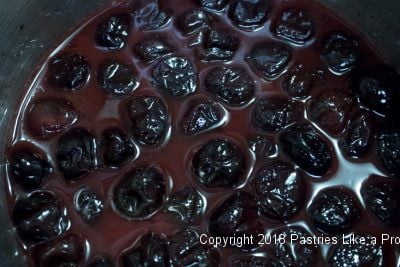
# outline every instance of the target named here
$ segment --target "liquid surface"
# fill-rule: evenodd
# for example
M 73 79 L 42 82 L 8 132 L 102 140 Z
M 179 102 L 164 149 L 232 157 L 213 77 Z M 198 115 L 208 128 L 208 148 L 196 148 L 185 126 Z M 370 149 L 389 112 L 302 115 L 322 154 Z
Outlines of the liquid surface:
M 83 266 L 102 261 L 117 266 L 157 265 L 196 266 L 331 266 L 396 266 L 398 246 L 389 244 L 345 245 L 258 244 L 263 234 L 277 236 L 284 231 L 299 236 L 341 237 L 349 235 L 376 236 L 379 243 L 383 234 L 400 237 L 400 199 L 395 189 L 399 188 L 400 135 L 394 118 L 399 109 L 399 76 L 380 59 L 373 48 L 353 30 L 324 9 L 308 1 L 197 1 L 171 0 L 158 4 L 152 1 L 136 4 L 122 2 L 93 17 L 54 50 L 39 71 L 18 110 L 8 153 L 7 182 L 10 217 L 18 234 L 22 252 L 32 266 L 57 266 L 62 263 Z M 225 248 L 199 244 L 200 234 L 223 237 L 254 235 L 254 242 L 248 246 Z

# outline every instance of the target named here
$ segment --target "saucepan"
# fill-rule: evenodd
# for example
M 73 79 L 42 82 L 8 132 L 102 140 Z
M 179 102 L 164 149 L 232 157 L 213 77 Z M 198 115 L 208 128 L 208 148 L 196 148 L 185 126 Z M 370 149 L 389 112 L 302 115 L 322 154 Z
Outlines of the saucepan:
M 4 190 L 5 168 L 4 149 L 15 109 L 29 79 L 41 57 L 45 55 L 69 29 L 103 6 L 112 4 L 113 0 L 1 0 L 0 5 L 0 137 L 0 245 L 0 266 L 25 266 L 23 258 L 18 251 L 15 234 L 11 226 L 6 203 Z M 395 66 L 400 67 L 400 21 L 399 17 L 400 1 L 396 0 L 318 0 L 358 29 L 360 33 L 364 34 L 388 62 Z

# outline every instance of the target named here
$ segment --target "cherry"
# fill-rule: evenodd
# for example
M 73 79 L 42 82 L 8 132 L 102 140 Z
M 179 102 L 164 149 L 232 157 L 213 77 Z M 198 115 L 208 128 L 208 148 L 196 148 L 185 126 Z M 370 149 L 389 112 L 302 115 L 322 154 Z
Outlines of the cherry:
M 91 222 L 97 219 L 102 215 L 104 207 L 103 201 L 100 198 L 94 191 L 88 188 L 84 188 L 79 190 L 75 193 L 74 200 L 75 209 L 79 212 L 83 219 L 87 222 Z
M 336 246 L 332 247 L 329 253 L 328 263 L 333 267 L 346 266 L 384 266 L 383 261 L 383 251 L 382 247 L 379 243 L 375 244 L 371 236 L 363 234 L 357 234 L 355 238 L 362 238 L 366 239 L 365 243 L 350 244 L 346 244 L 340 243 Z
M 370 149 L 372 143 L 374 132 L 372 124 L 372 120 L 368 114 L 363 114 L 353 119 L 348 127 L 346 132 L 339 142 L 341 150 L 349 157 L 358 158 L 365 156 Z
M 204 30 L 203 32 L 202 45 L 197 47 L 196 54 L 199 59 L 207 62 L 220 61 L 228 61 L 232 59 L 235 53 L 239 48 L 240 41 L 237 37 L 228 31 L 224 29 L 216 27 L 212 27 Z
M 256 128 L 266 132 L 271 132 L 273 133 L 279 131 L 292 124 L 299 120 L 302 115 L 302 109 L 300 105 L 296 102 L 289 99 L 285 96 L 277 94 L 270 94 L 258 99 L 252 112 L 251 121 Z
M 58 55 L 51 59 L 48 69 L 48 78 L 49 82 L 58 87 L 65 88 L 69 90 L 75 90 L 82 86 L 87 80 L 89 76 L 90 70 L 89 65 L 85 57 L 81 55 L 68 53 L 63 53 Z
M 123 215 L 131 219 L 142 219 L 153 215 L 156 211 L 160 209 L 164 202 L 166 191 L 166 183 L 162 174 L 156 168 L 149 165 L 140 167 L 136 167 L 126 174 L 113 189 L 113 202 L 115 206 L 115 209 Z
M 268 14 L 271 8 L 271 1 L 265 0 L 234 0 L 230 5 L 228 13 L 229 18 L 240 28 L 249 29 L 253 30 L 262 26 L 262 24 L 266 22 Z
M 244 267 L 256 267 L 254 266 L 261 267 L 280 267 L 284 266 L 280 261 L 276 259 L 269 256 L 258 256 L 242 255 L 240 256 L 236 256 L 231 259 L 231 266 Z
M 277 148 L 275 140 L 274 140 L 269 136 L 258 135 L 248 139 L 248 145 L 250 149 L 255 155 L 257 160 L 262 160 L 272 156 L 277 153 Z
M 259 234 L 263 232 L 263 228 L 258 218 L 256 202 L 254 196 L 246 192 L 237 191 L 227 198 L 212 211 L 209 222 L 208 230 L 211 235 L 215 237 L 222 237 L 241 236 L 245 235 L 248 236 L 252 235 L 254 239 L 257 238 Z M 255 246 L 252 244 L 247 244 L 242 248 L 246 249 L 250 249 Z
M 398 193 L 400 189 L 400 186 L 389 179 L 378 179 L 380 177 L 372 176 L 364 183 L 361 189 L 361 194 L 363 198 L 365 204 L 368 210 L 370 211 L 384 223 L 390 226 L 397 226 L 400 222 L 400 196 Z
M 230 0 L 197 0 L 200 6 L 217 11 L 222 11 L 226 6 Z
M 98 167 L 98 140 L 84 128 L 74 128 L 67 132 L 59 139 L 56 152 L 56 159 L 58 166 L 64 177 L 70 180 L 77 180 L 82 178 L 90 172 Z
M 328 144 L 319 132 L 318 132 L 311 126 L 307 124 L 297 124 L 299 125 L 294 125 L 284 130 L 279 137 L 279 146 L 284 154 L 292 161 L 310 174 L 317 176 L 322 176 L 326 174 L 331 166 L 333 159 L 332 152 Z
M 167 36 L 159 34 L 146 35 L 141 41 L 140 41 L 134 45 L 133 49 L 135 54 L 139 59 L 144 61 L 148 63 L 152 62 L 166 55 L 170 54 L 176 50 L 176 47 L 169 42 Z
M 170 213 L 174 213 L 180 220 L 183 224 L 189 224 L 197 221 L 201 218 L 205 204 L 203 199 L 199 192 L 196 189 L 185 187 L 176 192 L 169 197 L 166 203 L 166 208 Z
M 124 133 L 120 129 L 116 128 L 107 128 L 103 133 L 103 146 L 104 144 L 103 158 L 106 165 L 111 166 L 119 167 L 126 163 L 130 160 L 134 158 L 138 152 L 137 152 L 134 144 L 132 140 Z
M 268 160 L 258 171 L 256 175 L 253 179 L 253 184 L 257 195 L 258 205 L 261 213 L 272 220 L 286 221 L 298 213 L 304 204 L 307 192 L 305 181 L 301 174 L 295 170 L 294 166 L 280 160 L 272 159 L 274 160 Z
M 157 146 L 163 142 L 167 133 L 169 125 L 169 117 L 166 105 L 164 103 L 159 97 L 153 96 L 138 96 L 131 100 L 128 105 L 129 112 L 132 123 L 131 129 L 134 137 L 138 142 L 144 145 Z
M 126 14 L 117 14 L 119 15 L 114 15 L 101 22 L 97 27 L 95 37 L 97 44 L 101 47 L 106 48 L 110 50 L 115 50 L 123 48 L 127 40 L 129 32 L 130 22 L 130 17 Z
M 178 29 L 183 33 L 189 35 L 187 34 L 192 34 L 201 30 L 209 27 L 210 26 L 213 19 L 212 18 L 208 13 L 208 12 L 200 8 L 192 8 L 187 10 L 178 16 L 176 18 L 176 23 L 175 23 Z
M 217 66 L 210 69 L 207 73 L 204 81 L 204 85 L 209 92 L 217 97 L 227 104 L 238 105 L 244 105 L 248 103 L 253 99 L 255 91 L 255 86 L 254 81 L 244 68 L 240 67 L 222 66 Z
M 153 70 L 152 76 L 155 82 L 155 86 L 160 90 L 173 97 L 183 97 L 193 93 L 197 87 L 197 74 L 193 64 L 188 58 L 182 57 L 169 57 L 165 59 L 160 61 Z
M 400 131 L 396 128 L 391 129 L 385 129 L 381 130 L 378 134 L 377 146 L 377 150 L 378 158 L 385 170 L 390 173 L 398 175 L 400 174 Z
M 311 39 L 314 33 L 315 23 L 313 18 L 309 12 L 305 10 L 296 8 L 291 8 L 282 12 L 282 13 L 278 19 L 275 23 L 274 28 L 272 29 L 275 34 L 296 44 L 303 44 L 307 41 Z
M 254 45 L 248 56 L 246 56 L 246 60 L 256 74 L 267 80 L 273 79 L 280 75 L 288 66 L 292 58 L 292 49 L 287 45 L 283 43 L 272 41 L 264 42 Z
M 309 117 L 313 120 L 324 130 L 330 134 L 336 136 L 340 134 L 344 131 L 348 124 L 352 113 L 357 105 L 355 99 L 351 93 L 343 90 L 335 89 L 329 89 L 327 90 L 323 90 L 313 98 L 309 101 L 307 113 Z
M 34 135 L 38 137 L 44 138 L 48 138 L 68 128 L 76 122 L 78 118 L 78 114 L 76 110 L 71 103 L 65 100 L 59 99 L 42 99 L 33 103 L 28 112 L 27 117 L 27 121 L 29 128 Z
M 52 172 L 52 168 L 50 164 L 40 155 L 28 149 L 19 149 L 12 152 L 10 159 L 10 165 L 12 174 L 16 179 L 19 184 L 26 190 L 30 190 L 35 189 L 41 186 L 43 180 L 48 174 Z
M 204 245 L 201 244 L 199 234 L 195 231 L 190 229 L 186 229 L 177 233 L 170 238 L 169 248 L 171 261 L 173 266 L 206 266 L 215 267 L 219 266 L 220 260 L 220 255 L 217 249 L 215 248 Z
M 192 135 L 203 132 L 208 131 L 222 125 L 223 121 L 224 121 L 225 111 L 221 105 L 214 101 L 210 99 L 205 98 L 203 99 L 194 99 L 189 101 L 186 108 L 183 113 L 179 123 L 180 130 L 186 135 Z
M 62 203 L 53 194 L 46 191 L 35 191 L 26 197 L 18 199 L 15 204 L 12 212 L 13 222 L 20 237 L 22 240 L 27 241 L 36 242 L 45 241 L 60 235 L 67 231 L 70 223 L 66 213 L 66 210 Z
M 283 77 L 281 85 L 283 91 L 293 98 L 298 99 L 304 99 L 310 96 L 310 94 L 315 84 L 323 80 L 324 80 L 325 75 L 324 71 L 320 70 L 314 70 L 310 71 L 305 69 L 304 65 L 300 64 L 296 66 L 288 70 L 288 71 Z
M 246 167 L 246 162 L 244 154 L 238 146 L 230 141 L 219 139 L 209 140 L 205 145 L 204 144 L 201 148 L 194 156 L 192 162 L 195 174 L 201 183 L 208 187 L 222 187 L 231 188 L 238 184 L 242 180 Z
M 168 240 L 165 236 L 156 233 L 150 232 L 140 237 L 133 247 L 126 251 L 122 254 L 123 262 L 123 266 L 127 267 L 148 266 L 155 266 L 160 267 L 165 266 L 170 266 L 170 260 L 168 250 L 169 249 Z
M 317 244 L 312 244 L 302 243 L 301 239 L 308 240 L 306 239 L 313 237 L 303 227 L 299 226 L 286 226 L 286 227 L 278 229 L 272 232 L 270 236 L 285 236 L 285 242 L 281 243 L 277 242 L 273 244 L 275 255 L 282 263 L 285 266 L 313 266 L 318 258 L 320 253 L 319 248 Z M 292 237 L 298 240 L 291 243 Z
M 357 66 L 360 60 L 360 56 L 359 45 L 358 41 L 348 34 L 344 32 L 338 31 L 333 31 L 326 34 L 323 41 L 323 47 L 321 55 L 322 59 L 330 70 L 337 73 L 344 73 L 352 69 Z
M 135 76 L 133 69 L 129 66 L 122 63 L 116 60 L 107 60 L 100 65 L 98 73 L 98 79 L 101 86 L 106 92 L 112 94 L 116 96 L 122 96 L 126 95 L 130 93 L 138 86 L 138 82 Z
M 400 75 L 392 67 L 386 66 L 378 66 L 372 68 L 359 71 L 353 75 L 353 87 L 359 99 L 360 103 L 375 113 L 385 118 L 395 119 L 396 115 L 400 113 L 400 108 L 398 104 L 400 101 Z
M 328 188 L 318 193 L 312 202 L 308 209 L 310 215 L 316 229 L 324 233 L 333 234 L 337 234 L 347 232 L 355 222 L 357 222 L 360 216 L 359 204 L 357 204 L 355 196 L 347 190 L 339 188 Z
M 52 267 L 73 267 L 82 266 L 84 261 L 87 248 L 85 246 L 85 241 L 83 237 L 73 233 L 71 233 L 64 236 L 48 242 L 40 244 L 33 248 L 33 257 L 35 262 L 35 266 Z
M 158 30 L 166 26 L 170 22 L 171 18 L 170 11 L 168 10 L 164 10 L 161 4 L 164 2 L 156 0 L 148 0 L 146 1 L 140 1 L 137 3 L 135 3 L 134 18 L 135 24 L 139 30 L 144 31 L 151 31 Z

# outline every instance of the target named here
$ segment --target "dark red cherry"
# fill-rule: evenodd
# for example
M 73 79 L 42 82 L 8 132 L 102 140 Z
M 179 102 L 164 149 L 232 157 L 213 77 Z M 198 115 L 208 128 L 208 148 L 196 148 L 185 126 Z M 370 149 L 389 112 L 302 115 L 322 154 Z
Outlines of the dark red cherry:
M 52 267 L 75 267 L 82 266 L 86 256 L 85 254 L 87 253 L 86 240 L 81 236 L 77 234 L 73 233 L 68 234 L 51 241 L 39 244 L 33 248 L 32 256 L 35 262 L 35 266 Z
M 117 14 L 119 15 L 114 15 L 101 22 L 97 27 L 95 37 L 97 44 L 102 47 L 112 50 L 121 49 L 125 44 L 127 40 L 129 32 L 130 22 L 130 17 L 126 14 Z
M 122 215 L 132 219 L 142 219 L 150 216 L 160 209 L 164 202 L 166 191 L 166 182 L 162 174 L 155 167 L 148 165 L 140 167 L 136 167 L 125 175 L 116 185 L 113 190 L 113 202 L 116 210 L 122 214 Z
M 229 18 L 233 21 L 233 23 L 240 28 L 249 29 L 255 29 L 261 27 L 263 23 L 267 20 L 267 16 L 271 8 L 271 1 L 267 0 L 234 0 L 230 5 L 228 13 Z
M 272 41 L 268 41 L 270 42 L 265 42 L 256 44 L 251 50 L 249 55 L 246 56 L 246 60 L 252 68 L 256 74 L 265 79 L 270 80 L 275 78 L 281 74 L 288 66 L 292 58 L 292 49 L 287 45 L 283 43 Z
M 33 103 L 27 115 L 27 121 L 29 128 L 34 135 L 40 137 L 44 138 L 48 138 L 68 128 L 76 122 L 78 118 L 78 113 L 71 103 L 65 100 L 59 99 L 42 99 Z
M 281 221 L 286 221 L 298 213 L 303 206 L 307 195 L 307 190 L 305 181 L 302 175 L 290 164 L 280 160 L 272 159 L 266 162 L 258 171 L 252 181 L 256 192 L 257 199 L 257 203 L 261 213 L 269 219 Z
M 167 238 L 163 235 L 155 233 L 148 233 L 140 237 L 137 241 L 134 246 L 126 251 L 122 254 L 123 266 L 126 267 L 150 266 L 165 267 L 170 266 L 170 260 L 168 251 L 169 247 L 169 242 Z
M 211 235 L 215 237 L 219 236 L 220 237 L 241 236 L 245 235 L 249 236 L 252 235 L 254 239 L 261 233 L 263 232 L 263 227 L 260 222 L 257 210 L 256 201 L 255 197 L 251 194 L 247 192 L 243 192 L 237 191 L 227 198 L 212 211 L 209 222 L 208 230 Z M 242 248 L 246 250 L 253 248 L 256 244 L 247 244 Z M 235 244 L 227 244 L 230 246 L 235 246 Z
M 74 128 L 65 133 L 58 141 L 56 153 L 56 159 L 60 170 L 66 179 L 73 180 L 77 180 L 82 178 L 90 172 L 98 167 L 98 140 L 84 128 Z
M 51 83 L 59 87 L 68 89 L 69 90 L 76 90 L 85 83 L 88 78 L 90 71 L 89 65 L 85 57 L 81 55 L 68 53 L 63 53 L 56 56 L 50 61 L 48 69 L 48 78 Z
M 192 162 L 195 174 L 198 178 L 200 182 L 208 187 L 224 187 L 231 188 L 238 184 L 242 180 L 246 167 L 245 155 L 237 145 L 227 140 L 216 139 L 208 142 L 194 155 Z
M 12 152 L 11 156 L 9 160 L 12 174 L 15 178 L 18 183 L 26 190 L 30 190 L 35 189 L 41 186 L 43 180 L 52 170 L 51 166 L 42 156 L 35 152 L 28 149 L 23 148 Z
M 307 41 L 311 39 L 314 33 L 315 29 L 315 23 L 313 18 L 311 14 L 307 11 L 302 9 L 295 8 L 291 8 L 282 12 L 282 13 L 278 19 L 275 23 L 273 30 L 275 34 L 294 43 L 299 44 L 303 44 Z
M 347 33 L 339 31 L 333 31 L 326 34 L 323 40 L 323 47 L 321 55 L 322 59 L 330 70 L 337 73 L 344 73 L 352 69 L 357 66 L 360 60 L 360 50 L 358 41 Z
M 49 240 L 64 233 L 68 230 L 70 222 L 67 216 L 66 210 L 62 202 L 51 193 L 46 191 L 35 191 L 26 197 L 18 199 L 15 204 L 13 210 L 13 222 L 20 237 L 25 241 L 37 242 Z
M 145 36 L 142 40 L 135 44 L 133 48 L 135 54 L 139 59 L 144 61 L 148 63 L 158 59 L 166 55 L 170 54 L 176 50 L 175 46 L 168 41 L 171 39 L 166 36 L 159 34 L 149 35 Z
M 332 164 L 333 158 L 331 149 L 328 143 L 317 130 L 310 125 L 306 124 L 301 124 L 297 125 L 294 125 L 284 130 L 279 137 L 279 146 L 283 153 L 294 163 L 312 175 L 321 176 L 325 175 L 328 171 Z
M 337 234 L 346 232 L 359 220 L 360 214 L 360 210 L 354 194 L 345 189 L 339 188 L 328 188 L 318 193 L 312 202 L 308 209 L 310 215 L 316 229 L 324 233 L 333 234 Z
M 131 130 L 135 139 L 140 143 L 144 145 L 155 146 L 159 145 L 165 140 L 169 125 L 169 117 L 166 105 L 164 103 L 159 97 L 153 96 L 137 96 L 128 103 L 128 109 L 132 124 Z

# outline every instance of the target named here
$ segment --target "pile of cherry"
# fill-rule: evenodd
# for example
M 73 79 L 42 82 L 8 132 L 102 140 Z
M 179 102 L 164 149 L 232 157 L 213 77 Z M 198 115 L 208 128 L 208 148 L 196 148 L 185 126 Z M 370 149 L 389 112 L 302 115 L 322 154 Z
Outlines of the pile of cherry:
M 80 124 L 79 106 L 61 97 L 31 99 L 24 113 L 24 124 L 31 138 L 39 140 L 56 140 L 56 147 L 48 152 L 56 164 L 51 164 L 43 151 L 23 142 L 13 144 L 8 156 L 10 183 L 21 192 L 12 207 L 12 221 L 21 240 L 28 248 L 33 262 L 39 266 L 77 266 L 86 263 L 92 266 L 112 266 L 114 260 L 125 266 L 216 266 L 229 255 L 229 263 L 235 266 L 311 266 L 320 260 L 332 266 L 382 266 L 393 259 L 394 253 L 386 250 L 379 244 L 332 246 L 323 260 L 320 247 L 312 244 L 274 244 L 269 247 L 270 253 L 254 256 L 253 251 L 261 251 L 257 244 L 237 248 L 223 249 L 199 244 L 199 233 L 192 226 L 206 219 L 209 236 L 257 235 L 266 232 L 264 221 L 272 221 L 278 226 L 290 221 L 304 208 L 314 234 L 337 235 L 349 232 L 365 211 L 391 230 L 400 224 L 400 185 L 394 176 L 400 175 L 400 128 L 396 115 L 400 114 L 400 75 L 388 65 L 360 66 L 366 56 L 361 51 L 361 41 L 353 34 L 339 29 L 330 31 L 318 42 L 313 39 L 317 30 L 314 14 L 302 8 L 295 7 L 286 9 L 273 19 L 268 17 L 273 7 L 269 0 L 193 0 L 193 7 L 173 16 L 170 10 L 150 1 L 135 11 L 111 15 L 99 24 L 93 37 L 99 51 L 116 52 L 128 46 L 134 58 L 149 67 L 151 89 L 143 90 L 138 69 L 115 58 L 104 61 L 97 70 L 92 68 L 83 54 L 62 51 L 51 58 L 46 67 L 45 82 L 65 93 L 74 94 L 84 89 L 89 79 L 97 79 L 98 87 L 109 98 L 127 100 L 121 115 L 130 131 L 113 127 L 107 128 L 98 137 Z M 128 220 L 149 220 L 160 211 L 175 214 L 177 224 L 188 228 L 173 235 L 151 232 L 143 235 L 116 260 L 93 254 L 88 261 L 84 237 L 68 232 L 71 226 L 67 206 L 52 191 L 39 189 L 47 182 L 48 176 L 56 171 L 71 183 L 84 180 L 88 175 L 105 167 L 118 169 L 127 165 L 131 169 L 112 187 L 110 199 L 105 199 L 87 186 L 75 192 L 73 207 L 88 224 L 101 220 L 107 200 L 115 213 Z M 135 164 L 142 150 L 162 148 L 176 136 L 175 132 L 190 138 L 204 138 L 204 142 L 190 154 L 190 170 L 199 186 L 170 189 L 174 179 L 155 164 Z M 362 184 L 359 197 L 352 191 L 343 187 L 333 187 L 320 190 L 310 201 L 308 179 L 323 179 L 336 171 L 338 160 L 331 139 L 337 140 L 338 147 L 346 160 L 357 163 L 373 162 L 387 177 L 372 176 Z M 326 69 L 309 70 L 299 63 L 293 64 L 295 48 L 320 42 L 315 50 Z M 257 32 L 269 21 L 273 39 L 260 40 L 244 53 L 238 52 L 245 41 L 230 30 L 224 20 L 245 33 Z M 251 129 L 255 134 L 247 139 L 247 147 L 230 137 L 207 137 L 208 133 L 217 132 L 230 123 Z M 184 53 L 164 34 L 163 29 L 173 27 L 190 42 Z M 346 85 L 329 90 L 318 90 L 318 85 L 325 83 L 329 74 L 346 78 Z M 231 189 L 205 217 L 208 201 L 206 192 Z M 300 236 L 312 236 L 310 229 L 297 225 L 275 229 L 272 234 L 294 233 Z M 127 44 L 133 28 L 146 33 L 136 44 Z M 259 86 L 280 80 L 280 90 L 259 92 Z M 171 115 L 170 101 L 185 101 L 179 116 Z M 235 121 L 232 112 L 248 112 L 249 121 Z M 226 64 L 240 56 L 246 65 Z M 199 76 L 198 64 L 211 66 Z

